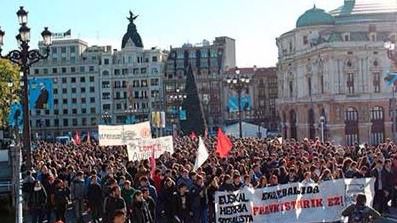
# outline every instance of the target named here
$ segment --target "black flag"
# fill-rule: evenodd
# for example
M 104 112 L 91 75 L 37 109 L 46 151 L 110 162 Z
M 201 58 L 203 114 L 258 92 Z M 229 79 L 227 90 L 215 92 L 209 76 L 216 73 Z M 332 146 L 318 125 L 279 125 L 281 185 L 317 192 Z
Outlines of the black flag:
M 204 136 L 206 131 L 206 125 L 200 100 L 198 94 L 198 92 L 191 65 L 190 63 L 188 67 L 185 89 L 186 97 L 182 104 L 182 109 L 186 111 L 186 120 L 181 120 L 180 125 L 181 125 L 181 129 L 184 135 L 189 135 L 193 133 L 193 132 L 197 135 Z
M 71 29 L 67 30 L 64 34 L 64 37 L 71 36 Z

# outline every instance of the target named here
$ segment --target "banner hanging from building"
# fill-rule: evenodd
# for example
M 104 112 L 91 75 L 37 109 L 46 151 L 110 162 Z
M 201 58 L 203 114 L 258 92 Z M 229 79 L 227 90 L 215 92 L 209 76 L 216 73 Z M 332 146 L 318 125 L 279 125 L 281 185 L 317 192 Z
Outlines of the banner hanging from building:
M 28 84 L 29 102 L 29 108 L 32 109 L 47 109 L 51 110 L 53 107 L 53 103 L 54 99 L 53 94 L 53 83 L 52 79 L 48 78 L 34 78 L 29 80 Z
M 12 128 L 17 128 L 20 130 L 24 129 L 23 128 L 23 110 L 22 106 L 20 102 L 15 102 L 11 104 L 8 120 L 9 126 Z
M 239 111 L 238 102 L 238 97 L 236 96 L 230 96 L 228 99 L 228 111 L 231 112 L 237 112 Z M 241 96 L 241 100 L 240 105 L 241 103 L 241 108 L 243 111 L 250 110 L 251 110 L 252 106 L 252 103 L 251 96 L 247 95 L 249 96 Z
M 245 188 L 241 190 L 233 192 L 217 192 L 215 196 L 216 223 L 235 222 L 246 222 L 263 223 L 286 222 L 290 223 L 311 222 L 331 222 L 340 220 L 342 211 L 355 200 L 355 196 L 359 193 L 365 193 L 367 200 L 367 205 L 371 207 L 374 195 L 374 178 L 365 178 L 361 179 L 342 179 L 331 181 L 325 181 L 319 184 L 314 183 L 308 184 L 298 183 L 294 183 L 258 189 Z
M 168 151 L 171 155 L 174 151 L 173 146 L 173 137 L 171 136 L 167 136 L 165 137 L 156 138 L 150 139 L 139 139 L 130 141 L 127 143 L 127 147 L 128 157 L 129 161 L 138 161 L 147 159 L 153 156 L 154 154 L 154 158 L 158 158 L 163 154 Z
M 107 146 L 126 145 L 129 141 L 137 139 L 151 139 L 151 134 L 150 121 L 140 123 L 131 125 L 98 125 L 99 145 L 102 146 Z

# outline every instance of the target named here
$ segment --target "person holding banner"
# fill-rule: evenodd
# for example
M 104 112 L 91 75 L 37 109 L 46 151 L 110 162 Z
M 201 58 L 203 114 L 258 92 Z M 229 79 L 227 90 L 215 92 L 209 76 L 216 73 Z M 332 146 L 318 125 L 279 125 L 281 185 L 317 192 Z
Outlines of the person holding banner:
M 347 217 L 348 217 L 348 223 L 365 223 L 372 222 L 377 219 L 381 216 L 379 212 L 378 212 L 374 209 L 370 207 L 366 206 L 366 198 L 365 194 L 358 194 L 356 198 L 356 203 L 352 204 L 348 207 L 342 212 L 342 216 Z

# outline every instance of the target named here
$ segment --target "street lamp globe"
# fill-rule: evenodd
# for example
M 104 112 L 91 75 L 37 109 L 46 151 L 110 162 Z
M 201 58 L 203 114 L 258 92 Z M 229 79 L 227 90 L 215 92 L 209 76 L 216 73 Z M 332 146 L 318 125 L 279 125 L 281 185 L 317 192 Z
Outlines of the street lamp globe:
M 28 42 L 30 39 L 30 28 L 26 26 L 26 23 L 23 23 L 20 28 L 19 30 L 19 34 L 22 41 L 24 41 Z
M 44 45 L 48 47 L 49 46 L 52 44 L 52 37 L 51 39 L 52 34 L 48 29 L 48 27 L 45 27 L 43 32 L 41 33 L 43 40 Z
M 28 22 L 28 12 L 24 10 L 24 7 L 22 6 L 19 7 L 21 8 L 17 11 L 16 15 L 17 13 L 19 23 L 20 25 L 25 24 Z
M 1 26 L 0 28 L 0 48 L 3 44 L 3 40 L 5 33 L 5 32 L 1 30 Z
M 323 123 L 325 122 L 325 117 L 324 116 L 320 116 L 320 122 Z

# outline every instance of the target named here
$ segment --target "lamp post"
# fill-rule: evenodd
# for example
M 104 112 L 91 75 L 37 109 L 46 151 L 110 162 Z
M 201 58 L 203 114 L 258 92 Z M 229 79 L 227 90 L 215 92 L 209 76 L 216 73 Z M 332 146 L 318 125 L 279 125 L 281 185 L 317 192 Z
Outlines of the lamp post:
M 392 129 L 393 141 L 396 141 L 396 133 L 397 129 L 396 126 L 396 108 L 397 106 L 395 96 L 396 85 L 393 82 L 392 93 L 391 113 L 392 115 Z M 397 55 L 395 52 L 395 45 L 394 41 L 387 40 L 384 44 L 384 46 L 387 51 L 387 57 L 391 60 L 393 64 L 393 68 L 396 68 L 397 60 Z M 392 72 L 396 72 L 397 70 L 393 70 Z
M 131 104 L 130 106 L 129 104 L 128 109 L 125 110 L 125 112 L 127 115 L 129 121 L 128 124 L 134 124 L 135 122 L 134 114 L 137 112 L 136 108 L 135 110 Z
M 324 129 L 325 117 L 324 116 L 320 116 L 320 120 L 321 130 L 321 141 L 324 142 Z
M 230 89 L 231 89 L 237 92 L 238 98 L 238 103 L 239 123 L 239 135 L 241 139 L 242 137 L 242 115 L 241 98 L 242 92 L 248 87 L 249 87 L 250 82 L 250 78 L 244 75 L 240 75 L 240 71 L 236 66 L 235 71 L 235 76 L 233 77 L 228 77 L 226 80 L 226 82 Z
M 177 88 L 174 94 L 169 96 L 169 98 L 177 107 L 177 116 L 178 124 L 180 123 L 180 119 L 179 115 L 182 109 L 182 105 L 183 101 L 187 98 L 187 96 L 186 94 L 182 92 L 180 88 Z M 180 129 L 180 126 L 179 127 Z
M 104 114 L 102 114 L 102 118 L 105 122 L 106 125 L 109 125 L 111 122 L 112 115 L 110 114 L 108 113 L 110 112 L 104 112 Z
M 29 50 L 30 33 L 30 29 L 27 25 L 28 19 L 28 12 L 21 6 L 17 13 L 19 24 L 20 24 L 19 33 L 16 37 L 19 46 L 19 50 L 14 50 L 10 51 L 7 55 L 3 56 L 1 54 L 1 48 L 3 44 L 3 39 L 5 32 L 0 29 L 0 58 L 7 59 L 16 64 L 20 66 L 20 70 L 23 74 L 22 80 L 23 88 L 22 98 L 23 110 L 23 121 L 24 125 L 23 132 L 23 142 L 24 150 L 27 156 L 26 164 L 28 169 L 32 166 L 31 153 L 31 141 L 30 122 L 29 118 L 28 95 L 28 78 L 29 72 L 31 65 L 41 60 L 48 58 L 50 49 L 49 46 L 52 44 L 51 33 L 46 26 L 41 34 L 43 39 L 43 43 L 46 48 L 44 54 L 41 54 L 38 49 Z

